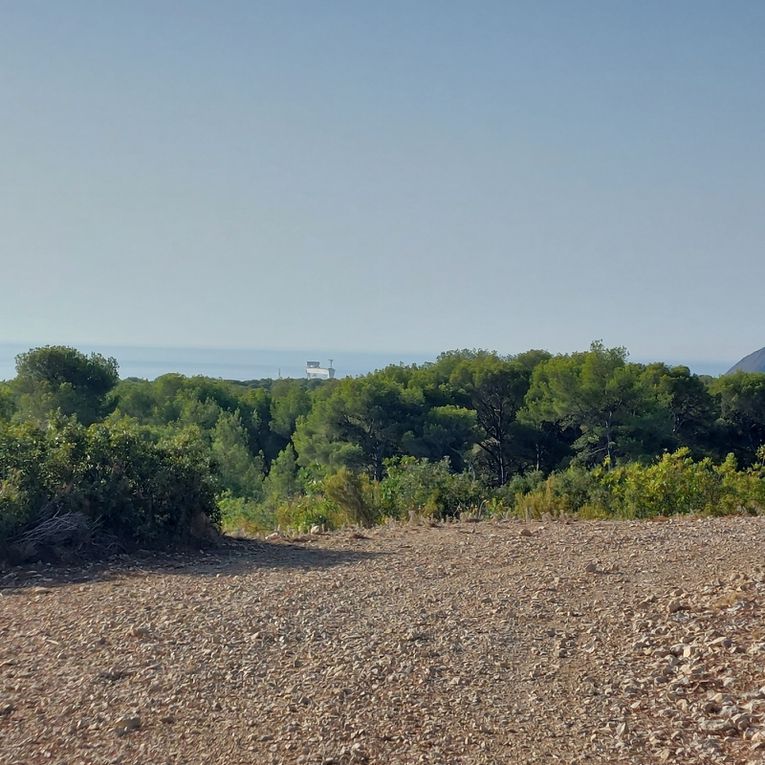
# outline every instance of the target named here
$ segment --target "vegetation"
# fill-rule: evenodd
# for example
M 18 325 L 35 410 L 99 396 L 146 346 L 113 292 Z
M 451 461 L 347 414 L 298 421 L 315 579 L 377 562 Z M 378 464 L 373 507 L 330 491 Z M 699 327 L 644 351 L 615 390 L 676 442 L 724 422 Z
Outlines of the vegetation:
M 588 470 L 573 466 L 539 481 L 536 487 L 516 494 L 514 506 L 517 513 L 526 517 L 555 516 L 576 514 L 588 518 L 640 518 L 681 514 L 723 515 L 738 512 L 755 514 L 765 508 L 765 470 L 762 464 L 740 471 L 732 454 L 718 464 L 708 457 L 695 461 L 685 447 L 645 464 L 630 462 L 610 470 L 603 466 Z
M 93 535 L 115 547 L 161 545 L 188 541 L 208 523 L 215 525 L 220 521 L 209 459 L 199 447 L 195 433 L 180 433 L 157 442 L 150 433 L 122 420 L 83 426 L 74 420 L 60 419 L 41 426 L 33 422 L 0 424 L 0 557 L 13 559 L 47 555 L 58 557 L 62 545 L 87 543 Z
M 507 357 L 481 350 L 450 351 L 431 363 L 415 366 L 392 366 L 360 378 L 324 381 L 293 380 L 236 382 L 169 374 L 155 380 L 119 379 L 117 361 L 59 346 L 33 349 L 17 358 L 17 378 L 0 384 L 0 542 L 7 552 L 35 539 L 36 554 L 48 545 L 40 529 L 58 529 L 66 540 L 100 535 L 128 546 L 187 541 L 206 524 L 249 533 L 353 524 L 368 526 L 388 517 L 408 518 L 411 513 L 443 520 L 468 512 L 633 517 L 675 513 L 759 512 L 764 504 L 765 374 L 740 372 L 717 379 L 698 377 L 685 368 L 630 363 L 625 350 L 594 343 L 588 351 L 556 356 L 538 350 Z

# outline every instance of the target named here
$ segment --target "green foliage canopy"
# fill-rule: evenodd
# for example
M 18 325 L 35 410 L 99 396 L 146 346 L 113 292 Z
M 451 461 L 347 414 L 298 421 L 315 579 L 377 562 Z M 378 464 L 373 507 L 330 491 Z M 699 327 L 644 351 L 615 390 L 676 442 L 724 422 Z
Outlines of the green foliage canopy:
M 555 357 L 535 367 L 526 403 L 525 419 L 533 425 L 549 422 L 578 430 L 580 434 L 572 446 L 579 460 L 590 465 L 604 461 L 613 466 L 621 459 L 636 458 L 659 451 L 668 440 L 671 427 L 669 413 L 661 404 L 654 392 L 644 384 L 642 366 L 627 363 L 624 348 L 606 348 L 596 341 L 587 352 Z
M 102 418 L 110 410 L 107 395 L 119 382 L 117 360 L 94 353 L 86 355 L 75 349 L 62 346 L 46 346 L 33 349 L 16 357 L 17 376 L 15 382 L 18 399 L 19 418 L 46 421 L 57 412 L 67 416 L 74 416 L 85 425 Z

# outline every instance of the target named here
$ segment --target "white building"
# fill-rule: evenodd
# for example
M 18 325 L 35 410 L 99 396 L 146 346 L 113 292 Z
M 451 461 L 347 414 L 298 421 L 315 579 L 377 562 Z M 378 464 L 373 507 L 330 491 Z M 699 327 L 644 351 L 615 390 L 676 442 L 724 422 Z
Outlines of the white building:
M 334 360 L 330 359 L 328 367 L 321 367 L 320 361 L 306 361 L 306 376 L 310 379 L 334 379 L 335 375 L 335 370 L 332 365 Z

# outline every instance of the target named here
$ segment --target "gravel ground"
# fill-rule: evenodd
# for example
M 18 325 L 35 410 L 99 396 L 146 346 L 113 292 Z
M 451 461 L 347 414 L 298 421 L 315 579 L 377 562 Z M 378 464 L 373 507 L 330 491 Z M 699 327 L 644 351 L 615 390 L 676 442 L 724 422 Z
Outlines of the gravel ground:
M 0 576 L 0 763 L 290 763 L 350 765 L 354 763 L 765 763 L 765 573 L 765 517 L 656 522 L 486 523 L 389 527 L 359 534 L 344 532 L 290 542 L 230 542 L 206 554 L 139 557 L 81 569 L 37 568 Z

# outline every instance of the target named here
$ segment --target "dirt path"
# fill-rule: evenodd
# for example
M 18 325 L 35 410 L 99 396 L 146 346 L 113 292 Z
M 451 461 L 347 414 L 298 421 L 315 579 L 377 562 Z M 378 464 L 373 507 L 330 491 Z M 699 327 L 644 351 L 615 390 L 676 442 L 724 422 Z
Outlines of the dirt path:
M 511 522 L 378 529 L 359 539 L 343 532 L 300 543 L 234 543 L 209 555 L 141 558 L 100 569 L 15 572 L 0 580 L 0 763 L 304 763 L 308 765 L 366 763 L 750 763 L 765 762 L 765 518 L 645 523 L 578 522 L 523 525 Z

